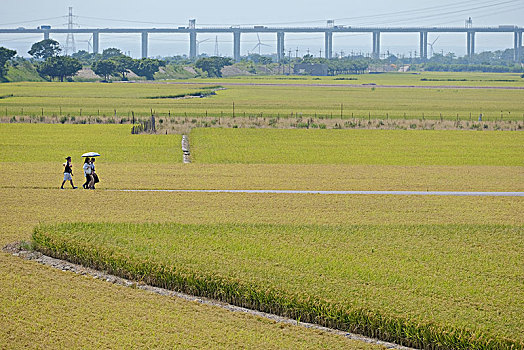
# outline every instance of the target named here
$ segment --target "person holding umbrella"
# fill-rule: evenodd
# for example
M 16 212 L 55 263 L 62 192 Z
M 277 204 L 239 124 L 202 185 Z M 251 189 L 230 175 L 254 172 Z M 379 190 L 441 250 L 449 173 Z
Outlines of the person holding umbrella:
M 92 174 L 91 174 L 93 178 L 93 189 L 95 188 L 95 184 L 99 182 L 99 179 L 97 174 L 95 170 L 95 162 L 96 158 L 92 157 L 94 158 L 91 158 L 91 163 Z
M 67 157 L 66 158 L 66 163 L 62 164 L 64 165 L 64 178 L 61 186 L 60 189 L 64 189 L 63 187 L 66 181 L 70 181 L 71 185 L 73 189 L 78 189 L 76 188 L 78 187 L 74 186 L 72 176 L 73 176 L 72 171 L 71 157 L 69 156 Z
M 86 157 L 84 163 L 83 167 L 85 178 L 86 176 L 86 181 L 83 185 L 84 190 L 85 189 L 93 189 L 93 182 L 92 169 L 90 159 L 89 157 Z
M 95 152 L 90 152 L 83 154 L 82 157 L 86 157 L 83 168 L 86 179 L 86 181 L 83 186 L 83 188 L 88 189 L 95 189 L 94 185 L 95 183 L 95 175 L 97 179 L 97 177 L 95 173 L 95 169 L 94 164 L 95 159 L 94 157 L 100 156 L 100 154 Z

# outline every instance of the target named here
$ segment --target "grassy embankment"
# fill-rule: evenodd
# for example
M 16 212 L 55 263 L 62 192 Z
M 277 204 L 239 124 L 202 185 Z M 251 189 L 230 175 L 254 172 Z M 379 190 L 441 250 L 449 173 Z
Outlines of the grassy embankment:
M 114 118 L 117 123 L 123 118 L 129 119 L 132 114 L 143 117 L 150 115 L 152 109 L 159 117 L 180 116 L 189 118 L 231 116 L 235 103 L 235 117 L 261 116 L 268 118 L 314 118 L 318 124 L 322 119 L 340 118 L 345 119 L 357 118 L 366 119 L 402 119 L 453 120 L 472 121 L 476 121 L 481 112 L 484 120 L 522 121 L 524 108 L 524 90 L 419 88 L 382 88 L 368 85 L 360 88 L 343 86 L 349 84 L 369 84 L 373 81 L 379 84 L 430 86 L 441 85 L 443 79 L 447 85 L 524 87 L 523 79 L 510 75 L 453 75 L 449 73 L 424 73 L 423 75 L 399 74 L 358 76 L 353 80 L 334 80 L 330 78 L 315 80 L 311 78 L 277 78 L 201 79 L 185 80 L 196 85 L 144 84 L 45 83 L 17 83 L 0 85 L 0 96 L 9 96 L 0 100 L 0 116 L 10 118 L 14 116 L 31 116 L 37 120 L 43 114 L 49 117 L 56 116 L 56 122 L 63 116 L 91 116 L 93 120 L 97 118 Z M 218 91 L 216 96 L 200 99 L 150 98 L 172 96 L 196 92 L 207 86 L 218 85 L 224 85 L 225 90 Z M 307 86 L 314 84 L 335 84 L 341 86 Z M 263 86 L 250 84 L 276 84 L 281 86 Z M 284 86 L 298 83 L 306 86 Z M 238 83 L 247 85 L 226 85 L 229 83 Z M 461 77 L 470 81 L 461 81 Z M 511 80 L 506 83 L 499 80 Z
M 42 82 L 45 80 L 41 77 L 40 77 L 34 65 L 27 61 L 17 63 L 15 67 L 13 64 L 9 64 L 8 70 L 7 74 L 5 78 L 7 82 Z

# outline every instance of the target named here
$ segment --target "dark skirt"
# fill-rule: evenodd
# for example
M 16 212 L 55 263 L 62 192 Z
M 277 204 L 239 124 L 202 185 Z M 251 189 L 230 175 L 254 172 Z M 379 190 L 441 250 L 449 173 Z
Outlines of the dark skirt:
M 88 188 L 89 185 L 93 178 L 93 175 L 89 174 L 86 174 L 86 181 L 83 185 L 84 188 Z

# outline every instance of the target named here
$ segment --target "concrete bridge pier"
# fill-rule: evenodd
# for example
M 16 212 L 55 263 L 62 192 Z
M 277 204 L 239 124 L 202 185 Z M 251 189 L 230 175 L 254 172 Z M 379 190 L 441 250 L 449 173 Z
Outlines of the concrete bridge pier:
M 375 31 L 374 33 L 373 31 L 373 48 L 372 57 L 375 59 L 379 59 L 380 57 L 380 37 L 381 33 L 379 31 Z
M 233 51 L 234 56 L 234 60 L 235 62 L 239 62 L 241 58 L 240 48 L 241 36 L 241 32 L 239 31 L 235 31 L 233 32 L 234 46 L 234 53 Z
M 141 52 L 142 58 L 147 58 L 148 56 L 148 32 L 142 32 L 141 36 L 142 38 Z
M 99 52 L 99 32 L 93 32 L 92 36 L 93 40 L 93 44 L 92 48 L 93 50 L 93 54 L 98 54 Z
M 48 40 L 50 38 L 49 31 L 44 31 L 44 40 Z
M 330 59 L 332 58 L 333 46 L 333 32 L 329 31 L 326 31 L 325 34 L 325 57 L 326 59 Z
M 283 58 L 284 60 L 285 52 L 284 39 L 285 35 L 284 32 L 277 32 L 277 59 L 278 63 L 282 62 Z
M 522 43 L 522 32 L 516 31 L 514 33 L 514 58 L 515 62 L 519 62 L 522 56 L 522 50 L 523 52 Z
M 475 33 L 474 31 L 471 31 L 467 32 L 467 55 L 468 57 L 472 57 L 475 53 Z
M 427 60 L 428 56 L 427 50 L 428 46 L 428 33 L 426 32 L 420 32 L 420 57 Z
M 191 59 L 195 59 L 197 56 L 197 33 L 194 31 L 193 31 L 189 33 L 190 39 L 190 43 L 189 58 Z

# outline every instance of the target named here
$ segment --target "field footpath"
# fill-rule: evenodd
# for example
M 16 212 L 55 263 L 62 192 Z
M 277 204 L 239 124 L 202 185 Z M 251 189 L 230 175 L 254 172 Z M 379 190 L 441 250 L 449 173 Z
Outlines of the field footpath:
M 388 349 L 409 350 L 415 349 L 380 340 L 321 326 L 316 324 L 300 322 L 293 319 L 233 305 L 209 298 L 195 296 L 149 285 L 123 278 L 114 275 L 77 264 L 72 263 L 66 260 L 57 259 L 43 254 L 37 251 L 33 251 L 24 249 L 21 242 L 16 242 L 5 246 L 1 250 L 23 259 L 34 261 L 40 264 L 54 268 L 65 272 L 66 271 L 85 276 L 90 276 L 96 279 L 104 280 L 109 283 L 115 284 L 131 288 L 134 288 L 172 298 L 175 297 L 185 300 L 222 308 L 229 311 L 244 313 L 268 319 L 272 321 L 321 331 L 328 333 L 342 336 L 354 340 L 370 344 L 374 344 L 382 346 Z
M 133 192 L 189 192 L 212 193 L 241 193 L 264 194 L 306 194 L 337 195 L 395 195 L 440 196 L 477 196 L 500 197 L 524 197 L 524 192 L 499 192 L 445 191 L 339 191 L 305 190 L 268 190 L 216 189 L 210 189 L 206 190 L 198 189 L 123 189 L 117 190 L 109 190 L 110 191 Z
M 498 86 L 470 86 L 448 85 L 423 86 L 419 85 L 385 85 L 365 83 L 363 84 L 320 84 L 314 83 L 310 84 L 290 83 L 245 83 L 223 82 L 216 81 L 214 82 L 173 82 L 151 81 L 130 81 L 124 82 L 120 81 L 114 83 L 122 83 L 127 84 L 131 83 L 146 84 L 177 85 L 200 85 L 219 84 L 222 86 L 254 86 L 277 87 L 322 87 L 337 88 L 341 87 L 354 88 L 397 88 L 420 89 L 485 89 L 508 90 L 524 90 L 524 87 Z

